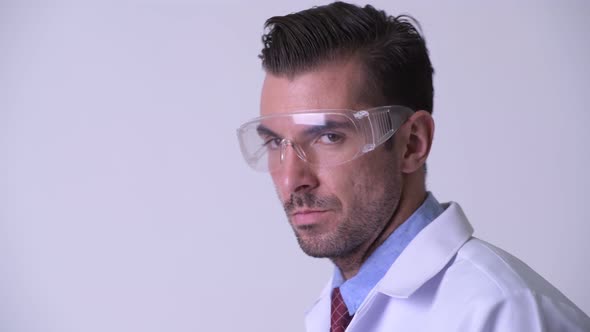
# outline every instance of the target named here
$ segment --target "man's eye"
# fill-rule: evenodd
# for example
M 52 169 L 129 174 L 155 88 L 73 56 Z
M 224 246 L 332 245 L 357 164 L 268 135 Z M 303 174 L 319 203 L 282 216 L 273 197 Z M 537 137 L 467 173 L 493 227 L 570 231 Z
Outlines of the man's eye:
M 334 133 L 327 133 L 321 135 L 318 140 L 320 143 L 327 144 L 333 144 L 338 143 L 342 141 L 344 137 L 341 135 Z
M 269 148 L 272 149 L 276 149 L 280 146 L 282 139 L 278 138 L 269 138 L 264 142 L 264 146 Z

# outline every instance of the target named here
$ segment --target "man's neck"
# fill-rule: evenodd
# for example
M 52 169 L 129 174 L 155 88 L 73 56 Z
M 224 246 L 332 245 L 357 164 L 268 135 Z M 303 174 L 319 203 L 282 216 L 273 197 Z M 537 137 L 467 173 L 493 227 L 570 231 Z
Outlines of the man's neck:
M 380 233 L 375 234 L 372 240 L 368 241 L 346 256 L 334 258 L 330 260 L 338 267 L 344 279 L 347 280 L 355 276 L 359 271 L 362 265 L 381 244 L 402 224 L 419 208 L 426 198 L 427 194 L 425 188 L 423 186 L 415 192 L 405 193 L 400 200 L 397 207 L 392 216 Z

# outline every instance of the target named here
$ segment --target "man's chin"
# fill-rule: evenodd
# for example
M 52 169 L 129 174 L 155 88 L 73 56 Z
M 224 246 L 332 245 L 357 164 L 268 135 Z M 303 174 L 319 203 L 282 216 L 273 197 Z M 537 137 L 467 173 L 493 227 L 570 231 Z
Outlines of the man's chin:
M 327 253 L 323 250 L 319 249 L 319 248 L 303 244 L 301 242 L 299 243 L 300 247 L 304 253 L 311 257 L 318 258 L 328 258 L 333 257 Z
M 300 233 L 295 230 L 296 235 L 298 243 L 303 252 L 309 256 L 316 258 L 330 258 L 340 256 L 342 249 L 336 247 L 336 243 L 332 240 L 327 239 L 320 234 L 315 235 L 309 234 L 304 235 Z

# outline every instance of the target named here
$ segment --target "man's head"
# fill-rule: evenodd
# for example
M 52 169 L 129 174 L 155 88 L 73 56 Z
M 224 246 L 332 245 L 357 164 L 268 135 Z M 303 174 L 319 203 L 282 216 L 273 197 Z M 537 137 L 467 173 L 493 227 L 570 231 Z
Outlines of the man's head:
M 295 125 L 276 126 L 274 134 L 283 142 L 288 141 L 280 160 L 280 167 L 271 171 L 272 178 L 300 245 L 307 254 L 318 257 L 345 258 L 367 251 L 395 228 L 395 216 L 416 208 L 414 200 L 423 200 L 424 186 L 423 167 L 432 142 L 433 124 L 430 115 L 432 111 L 432 69 L 424 41 L 407 17 L 391 17 L 369 6 L 362 8 L 343 3 L 336 3 L 269 20 L 265 24 L 269 31 L 263 38 L 264 46 L 261 56 L 266 75 L 261 98 L 261 116 L 268 118 L 309 110 L 363 110 L 384 105 L 404 105 L 416 111 L 395 134 L 395 139 L 349 162 L 331 167 L 322 167 L 305 161 L 296 153 L 297 145 L 302 145 Z M 339 143 L 337 133 L 322 134 L 315 142 Z
M 433 105 L 432 67 L 424 40 L 415 26 L 418 22 L 407 16 L 393 17 L 368 5 L 362 8 L 346 3 L 336 2 L 326 6 L 316 7 L 289 15 L 272 17 L 266 21 L 265 27 L 269 30 L 262 38 L 264 46 L 261 53 L 262 64 L 267 73 L 279 76 L 291 77 L 343 59 L 352 58 L 356 59 L 362 67 L 363 83 L 358 92 L 364 101 L 376 105 L 388 105 L 393 104 L 404 105 L 416 110 L 424 110 L 432 113 Z

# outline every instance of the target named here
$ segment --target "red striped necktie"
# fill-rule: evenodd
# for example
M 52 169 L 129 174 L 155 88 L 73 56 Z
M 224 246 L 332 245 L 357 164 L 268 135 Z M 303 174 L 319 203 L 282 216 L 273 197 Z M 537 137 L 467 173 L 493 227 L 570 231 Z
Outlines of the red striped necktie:
M 353 317 L 349 315 L 346 305 L 344 302 L 341 294 L 339 288 L 334 288 L 332 293 L 331 310 L 331 323 L 330 332 L 344 332 L 351 321 Z

